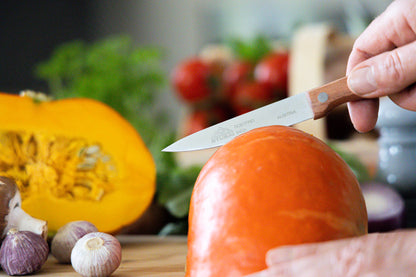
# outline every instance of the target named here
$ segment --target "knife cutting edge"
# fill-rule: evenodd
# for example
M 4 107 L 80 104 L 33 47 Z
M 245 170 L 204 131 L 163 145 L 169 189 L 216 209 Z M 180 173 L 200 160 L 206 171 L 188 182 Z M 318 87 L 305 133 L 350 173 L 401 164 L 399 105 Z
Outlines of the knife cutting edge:
M 221 146 L 228 142 L 237 136 L 253 129 L 273 125 L 279 125 L 290 126 L 309 119 L 318 119 L 324 117 L 334 108 L 344 103 L 361 99 L 349 89 L 347 83 L 347 77 L 342 78 L 334 81 L 314 89 L 289 97 L 219 123 L 185 137 L 175 142 L 161 151 L 168 152 L 178 152 L 199 150 Z

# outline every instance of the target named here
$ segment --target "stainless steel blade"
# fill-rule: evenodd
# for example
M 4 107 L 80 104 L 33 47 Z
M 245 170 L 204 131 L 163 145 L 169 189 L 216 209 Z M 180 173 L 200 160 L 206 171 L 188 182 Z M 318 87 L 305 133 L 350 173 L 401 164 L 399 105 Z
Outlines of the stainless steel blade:
M 301 93 L 265 106 L 217 124 L 190 135 L 179 140 L 162 150 L 166 152 L 172 152 L 193 151 L 216 147 L 223 145 L 239 135 L 256 128 L 273 125 L 282 125 L 289 126 L 315 117 L 309 102 L 307 93 Z

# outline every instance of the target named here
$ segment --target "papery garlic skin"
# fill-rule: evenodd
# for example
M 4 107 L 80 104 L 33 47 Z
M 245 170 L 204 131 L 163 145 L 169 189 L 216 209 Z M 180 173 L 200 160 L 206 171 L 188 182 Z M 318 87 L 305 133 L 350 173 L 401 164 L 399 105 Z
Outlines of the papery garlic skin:
M 48 258 L 49 248 L 47 243 L 42 236 L 29 231 L 19 231 L 16 229 L 11 229 L 7 234 L 2 243 L 0 250 L 0 263 L 3 270 L 9 275 L 27 275 L 39 271 Z
M 87 234 L 77 241 L 71 253 L 71 263 L 75 271 L 85 277 L 102 277 L 109 276 L 120 266 L 121 260 L 121 246 L 118 240 L 113 236 L 105 233 L 97 232 Z
M 57 259 L 59 263 L 71 263 L 71 253 L 74 246 L 79 239 L 85 235 L 92 232 L 97 232 L 98 230 L 95 225 L 87 221 L 73 221 L 61 227 L 57 232 L 52 240 L 51 245 L 51 254 Z

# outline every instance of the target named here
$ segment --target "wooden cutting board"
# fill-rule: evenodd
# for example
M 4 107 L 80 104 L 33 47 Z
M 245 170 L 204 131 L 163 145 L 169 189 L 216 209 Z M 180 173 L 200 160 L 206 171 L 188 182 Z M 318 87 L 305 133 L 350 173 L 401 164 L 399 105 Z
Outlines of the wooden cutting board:
M 140 276 L 156 276 L 161 277 L 166 276 L 175 277 L 179 276 L 183 277 L 185 274 L 185 265 L 187 249 L 187 241 L 185 236 L 175 237 L 141 236 L 129 235 L 117 236 L 122 246 L 122 261 L 120 267 L 114 272 L 112 276 L 117 277 Z M 47 261 L 40 271 L 32 276 L 58 276 L 62 277 L 69 276 L 82 276 L 75 272 L 71 265 L 66 265 L 58 264 L 55 258 L 50 255 Z M 0 272 L 0 276 L 7 276 L 4 272 Z

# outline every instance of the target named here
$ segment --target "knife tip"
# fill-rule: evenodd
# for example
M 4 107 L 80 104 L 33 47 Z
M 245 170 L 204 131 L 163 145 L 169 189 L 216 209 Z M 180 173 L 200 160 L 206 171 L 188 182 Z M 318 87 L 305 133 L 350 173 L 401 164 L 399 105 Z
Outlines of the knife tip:
M 161 150 L 161 152 L 186 152 L 201 151 L 218 148 L 221 145 L 216 145 L 209 147 L 194 147 L 184 148 L 178 145 L 174 145 L 177 143 L 174 143 Z
M 177 152 L 173 149 L 172 149 L 171 145 L 169 146 L 168 146 L 165 148 L 160 151 L 162 152 Z

